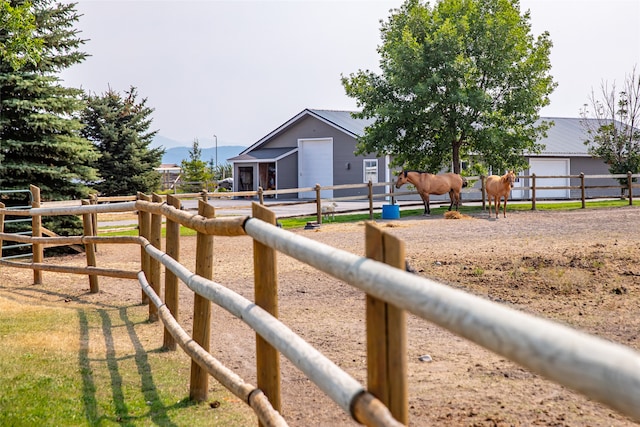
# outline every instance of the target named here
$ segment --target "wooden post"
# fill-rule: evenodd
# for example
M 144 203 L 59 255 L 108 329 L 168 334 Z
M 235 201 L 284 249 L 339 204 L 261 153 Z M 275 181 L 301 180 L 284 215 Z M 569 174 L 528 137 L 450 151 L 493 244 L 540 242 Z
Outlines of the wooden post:
M 34 215 L 32 218 L 32 237 L 42 237 L 42 219 L 40 215 Z M 39 243 L 33 243 L 32 248 L 33 263 L 43 263 L 43 246 Z M 39 208 L 41 204 L 40 192 L 40 188 L 30 184 L 30 191 L 32 195 L 32 208 Z M 34 285 L 42 284 L 42 270 L 34 270 Z
M 254 240 L 253 244 L 254 258 L 254 281 L 255 303 L 276 318 L 278 317 L 278 304 L 277 259 L 275 249 Z M 281 411 L 281 378 L 279 352 L 256 333 L 257 386 L 266 395 L 275 410 Z M 252 216 L 270 224 L 276 225 L 276 217 L 274 212 L 254 202 L 252 208 Z
M 321 193 L 321 188 L 319 184 L 316 184 L 314 188 L 314 189 L 316 193 L 316 198 L 317 218 L 317 224 L 322 224 L 322 220 Z
M 194 295 L 193 328 L 193 340 L 201 346 L 205 351 L 210 352 L 211 320 L 211 302 L 207 299 L 197 294 Z M 196 243 L 196 264 L 195 273 L 204 278 L 209 279 L 213 279 L 213 236 L 198 232 Z M 207 371 L 201 367 L 193 360 L 191 366 L 190 389 L 190 398 L 195 401 L 200 402 L 207 400 L 208 392 L 209 375 Z M 200 200 L 198 207 L 198 214 L 206 218 L 213 218 L 215 215 L 215 208 L 204 201 Z
M 146 238 L 148 240 L 150 239 L 151 217 L 150 213 L 140 210 L 138 213 L 138 222 L 139 236 Z M 150 278 L 150 271 L 149 267 L 150 261 L 150 255 L 146 253 L 145 249 L 141 247 L 141 268 L 147 278 Z M 139 192 L 137 192 L 137 200 L 151 201 L 151 197 Z M 149 304 L 149 298 L 142 290 L 142 304 Z
M 486 205 L 485 201 L 486 197 L 486 189 L 485 185 L 486 181 L 486 177 L 483 175 L 480 176 L 481 184 L 481 188 L 482 206 L 482 210 L 484 210 L 486 209 Z
M 585 180 L 585 176 L 583 172 L 581 172 L 580 175 L 581 189 L 581 193 L 582 209 L 585 209 L 586 207 L 586 203 Z
M 157 295 L 161 296 L 161 288 L 160 281 L 161 277 L 160 262 L 156 259 L 149 257 L 149 274 L 147 277 L 151 287 Z M 162 214 L 152 214 L 151 219 L 149 240 L 152 246 L 161 250 Z M 149 304 L 149 322 L 155 322 L 159 320 L 158 309 L 154 304 Z M 163 201 L 162 197 L 154 193 L 152 195 L 152 202 L 157 203 L 162 203 Z
M 629 202 L 630 207 L 633 203 L 632 182 L 632 174 L 629 170 L 627 173 L 628 188 Z
M 94 214 L 91 214 L 92 219 L 93 233 L 94 236 L 97 236 L 98 232 L 98 217 L 97 213 L 92 213 Z M 95 194 L 91 194 L 89 200 L 90 204 L 93 205 L 97 205 L 98 203 L 97 195 Z M 97 252 L 97 244 L 94 244 L 94 251 Z
M 4 217 L 5 217 L 4 213 L 0 213 L 0 233 L 4 232 Z M 2 239 L 0 239 L 0 258 L 2 258 L 2 249 L 3 243 Z M 0 209 L 4 209 L 5 208 L 5 204 L 1 202 L 0 203 Z
M 372 182 L 370 179 L 368 182 L 368 192 L 369 206 L 369 210 L 370 220 L 374 220 L 373 203 L 373 187 Z
M 179 320 L 179 296 L 178 280 L 175 274 L 168 269 L 165 269 L 165 302 L 167 307 L 175 319 Z M 179 262 L 180 246 L 180 224 L 167 218 L 166 225 L 166 253 L 175 260 Z M 176 350 L 177 346 L 176 341 L 165 327 L 164 331 L 163 348 L 169 350 Z M 167 195 L 167 204 L 177 209 L 180 209 L 180 199 L 171 195 Z
M 384 301 L 368 295 L 366 299 L 367 353 L 368 390 L 385 404 L 396 419 L 404 424 L 408 424 L 407 342 L 406 315 L 404 311 Z M 396 237 L 385 233 L 371 222 L 367 222 L 365 231 L 366 257 L 403 269 L 405 268 L 405 252 L 404 243 Z
M 264 205 L 264 195 L 263 193 L 264 191 L 262 187 L 258 187 L 258 190 L 257 190 L 259 202 L 262 205 Z
M 534 172 L 531 177 L 532 183 L 531 187 L 532 195 L 532 210 L 536 210 L 536 176 Z
M 84 236 L 93 236 L 93 225 L 92 214 L 88 213 L 82 215 L 83 221 L 83 232 Z M 96 265 L 95 245 L 90 243 L 84 245 L 86 254 L 87 266 L 91 266 L 95 267 Z M 89 275 L 90 293 L 99 293 L 98 275 Z M 82 205 L 89 205 L 90 201 L 82 199 L 81 202 Z

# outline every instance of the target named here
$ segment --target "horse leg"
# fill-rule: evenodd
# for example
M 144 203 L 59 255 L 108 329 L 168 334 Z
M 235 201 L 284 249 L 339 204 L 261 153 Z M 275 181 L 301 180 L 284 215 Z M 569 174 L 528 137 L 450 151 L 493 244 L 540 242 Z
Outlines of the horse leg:
M 496 220 L 498 217 L 499 212 L 500 208 L 501 202 L 501 197 L 502 196 L 498 195 L 496 197 L 496 202 L 497 206 L 493 206 L 497 208 L 495 210 L 496 216 Z
M 452 208 L 454 203 L 454 199 L 455 195 L 454 194 L 454 190 L 450 190 L 449 194 L 450 198 L 450 202 L 451 202 L 448 210 L 451 211 Z M 456 206 L 456 211 L 457 209 L 457 204 Z
M 491 218 L 491 196 L 487 194 L 487 199 L 489 199 L 489 218 Z
M 430 208 L 429 204 L 430 204 L 429 198 L 429 194 L 427 193 L 425 194 L 421 194 L 425 208 L 424 216 L 425 215 L 430 215 Z
M 503 217 L 506 218 L 506 214 L 507 200 L 507 196 L 505 196 L 504 200 Z

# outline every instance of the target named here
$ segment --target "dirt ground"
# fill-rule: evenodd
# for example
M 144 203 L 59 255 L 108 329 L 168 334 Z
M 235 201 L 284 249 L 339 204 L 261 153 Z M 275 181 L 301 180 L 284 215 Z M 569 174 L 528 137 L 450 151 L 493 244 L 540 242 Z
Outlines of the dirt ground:
M 437 216 L 378 222 L 381 227 L 405 241 L 408 262 L 421 275 L 523 311 L 533 313 L 640 350 L 640 209 L 630 207 L 552 212 L 509 212 L 506 219 L 490 220 L 486 214 L 464 219 L 447 219 Z M 410 425 L 479 426 L 627 426 L 635 423 L 610 409 L 574 393 L 427 322 L 408 315 L 409 406 Z M 281 254 L 278 258 L 280 319 L 364 385 L 366 381 L 364 296 L 360 291 Z M 357 424 L 286 360 L 282 358 L 282 414 L 291 426 L 348 426 Z M 240 321 L 215 306 L 213 312 L 212 354 L 246 380 L 255 384 L 254 333 Z M 253 291 L 252 240 L 248 237 L 215 237 L 214 279 L 251 300 Z M 51 299 L 65 305 L 64 300 L 91 303 L 122 301 L 123 306 L 140 299 L 140 291 L 135 282 L 101 278 L 101 293 L 89 295 L 86 277 L 72 280 L 56 280 Z M 364 224 L 352 224 L 325 224 L 317 230 L 297 230 L 293 232 L 360 255 L 364 253 Z M 138 269 L 139 248 L 99 247 L 98 266 Z M 190 330 L 193 297 L 184 285 L 181 294 L 181 322 Z M 181 261 L 192 270 L 194 265 L 195 237 L 186 237 L 181 244 Z M 82 263 L 82 255 L 64 258 L 63 263 Z M 11 269 L 2 268 L 2 281 L 12 280 Z M 432 361 L 419 360 L 428 354 Z

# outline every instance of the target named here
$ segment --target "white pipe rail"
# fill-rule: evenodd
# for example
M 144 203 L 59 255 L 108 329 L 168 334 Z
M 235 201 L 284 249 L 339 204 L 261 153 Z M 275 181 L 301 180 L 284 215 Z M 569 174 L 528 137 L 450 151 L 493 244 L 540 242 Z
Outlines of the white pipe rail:
M 640 354 L 632 349 L 575 330 L 557 323 L 527 314 L 447 286 L 439 283 L 286 231 L 256 219 L 251 218 L 245 222 L 245 232 L 256 240 L 294 258 L 348 283 L 380 299 L 391 303 L 509 359 L 551 380 L 568 387 L 640 421 Z
M 352 409 L 353 402 L 366 391 L 362 385 L 285 325 L 256 304 L 219 284 L 204 278 L 195 274 L 160 250 L 148 243 L 143 245 L 147 253 L 162 264 L 174 274 L 193 291 L 215 303 L 248 325 L 289 360 L 347 413 L 353 416 Z M 385 418 L 393 420 L 391 414 L 387 413 Z

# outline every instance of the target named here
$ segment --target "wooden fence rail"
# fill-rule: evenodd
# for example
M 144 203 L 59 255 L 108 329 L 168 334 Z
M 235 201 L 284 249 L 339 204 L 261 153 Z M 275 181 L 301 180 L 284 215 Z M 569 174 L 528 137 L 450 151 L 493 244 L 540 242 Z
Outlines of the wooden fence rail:
M 579 332 L 571 328 L 521 312 L 396 268 L 401 262 L 376 252 L 368 243 L 380 246 L 375 234 L 385 234 L 370 223 L 366 240 L 368 259 L 286 231 L 258 218 L 267 216 L 268 209 L 254 202 L 254 217 L 238 217 L 208 218 L 208 214 L 193 215 L 157 199 L 153 202 L 140 200 L 108 205 L 89 205 L 57 209 L 37 208 L 30 211 L 30 215 L 84 215 L 107 209 L 129 209 L 159 215 L 209 236 L 251 236 L 259 250 L 266 249 L 287 255 L 360 289 L 375 301 L 390 305 L 389 309 L 379 310 L 386 319 L 374 319 L 366 325 L 382 324 L 390 336 L 398 336 L 404 327 L 403 310 L 442 327 L 513 361 L 553 381 L 573 389 L 640 422 L 640 354 L 631 348 Z M 407 398 L 395 402 L 385 396 L 392 388 L 394 396 L 402 393 L 407 373 L 401 369 L 386 377 L 369 372 L 369 387 L 365 388 L 277 319 L 277 311 L 246 299 L 206 276 L 192 272 L 145 237 L 109 237 L 87 236 L 65 237 L 28 237 L 0 233 L 0 239 L 20 239 L 38 245 L 64 240 L 75 244 L 136 243 L 156 264 L 163 266 L 197 295 L 220 306 L 249 325 L 259 337 L 287 358 L 356 421 L 369 425 L 395 425 L 406 422 Z M 150 316 L 155 312 L 182 348 L 188 338 L 178 329 L 176 316 L 158 296 L 158 289 L 148 282 L 150 273 L 135 273 L 150 303 Z M 280 398 L 263 390 L 271 403 L 255 403 L 253 407 L 263 425 L 281 425 L 275 404 Z M 216 365 L 203 347 L 193 341 L 188 353 L 196 355 L 194 361 L 207 375 L 229 377 L 229 372 L 213 374 L 210 368 Z M 65 268 L 69 271 L 90 276 L 108 275 L 109 271 L 94 266 Z M 22 263 L 3 261 L 2 265 L 15 266 L 41 271 L 58 267 L 38 263 Z M 367 344 L 367 358 L 396 358 L 389 351 Z M 368 364 L 368 369 L 385 370 L 379 366 L 403 365 L 401 361 Z M 265 359 L 257 362 L 268 366 L 274 355 L 266 351 Z M 246 401 L 247 385 L 237 385 Z M 262 286 L 278 277 L 269 275 L 269 280 L 255 282 Z M 401 320 L 389 322 L 389 310 L 399 313 L 391 316 Z M 0 208 L 0 219 L 10 211 Z M 401 377 L 395 386 L 391 377 Z M 201 250 L 209 253 L 209 244 Z M 279 388 L 269 392 L 279 394 Z

